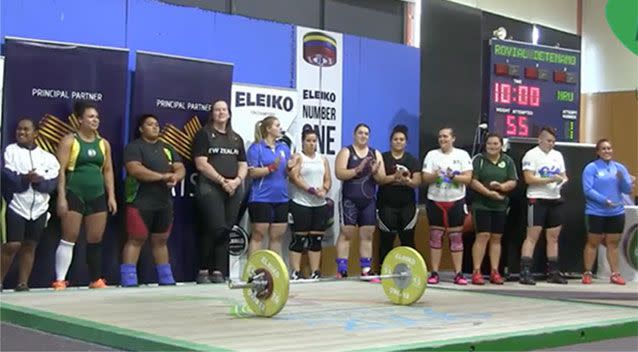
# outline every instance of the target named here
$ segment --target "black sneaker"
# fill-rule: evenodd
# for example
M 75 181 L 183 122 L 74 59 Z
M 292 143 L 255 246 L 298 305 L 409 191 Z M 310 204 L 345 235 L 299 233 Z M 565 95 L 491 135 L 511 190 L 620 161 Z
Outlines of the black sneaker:
M 305 279 L 305 278 L 301 272 L 293 270 L 291 273 L 290 278 L 291 281 L 298 280 L 300 280 Z
M 196 283 L 199 284 L 211 284 L 212 282 L 210 278 L 210 275 L 206 272 L 199 272 L 197 276 Z
M 21 283 L 23 284 L 18 284 L 14 290 L 16 292 L 25 292 L 30 290 L 30 289 L 27 284 Z
M 315 270 L 311 275 L 310 279 L 314 279 L 313 280 L 317 279 L 321 279 L 321 272 L 319 270 Z
M 218 271 L 214 271 L 210 276 L 209 279 L 211 283 L 217 284 L 221 283 L 225 283 L 225 279 L 222 273 Z
M 338 271 L 336 275 L 336 278 L 339 279 L 347 278 L 348 276 L 348 275 L 347 271 L 343 270 L 345 271 Z
M 531 273 L 529 272 L 521 272 L 520 274 L 519 283 L 525 285 L 536 285 L 536 283 Z
M 560 284 L 568 284 L 568 281 L 564 278 L 560 272 L 556 271 L 551 273 L 550 273 L 547 278 L 547 282 L 549 283 Z

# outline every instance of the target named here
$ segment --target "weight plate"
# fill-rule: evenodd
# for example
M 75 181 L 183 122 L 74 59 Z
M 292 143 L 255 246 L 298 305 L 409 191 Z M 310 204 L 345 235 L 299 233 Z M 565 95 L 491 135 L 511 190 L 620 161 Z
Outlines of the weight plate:
M 248 259 L 241 278 L 243 282 L 248 282 L 252 277 L 261 272 L 267 274 L 261 276 L 259 280 L 265 280 L 266 284 L 262 290 L 256 293 L 254 289 L 248 288 L 243 289 L 244 298 L 251 310 L 258 316 L 271 317 L 275 315 L 282 310 L 287 301 L 289 293 L 289 275 L 285 264 L 278 254 L 269 250 L 260 250 L 253 253 Z
M 427 284 L 426 280 L 427 276 L 427 268 L 424 260 L 420 254 L 413 248 L 401 246 L 394 249 L 388 253 L 382 265 L 381 275 L 390 275 L 408 271 L 411 275 L 407 284 L 401 277 L 398 281 L 394 279 L 386 279 L 382 280 L 382 284 L 385 294 L 393 303 L 401 305 L 409 305 L 419 300 L 425 291 Z

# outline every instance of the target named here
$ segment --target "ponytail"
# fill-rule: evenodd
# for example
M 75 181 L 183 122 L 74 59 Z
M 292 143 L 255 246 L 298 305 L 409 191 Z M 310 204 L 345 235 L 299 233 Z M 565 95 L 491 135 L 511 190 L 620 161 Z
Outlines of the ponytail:
M 274 116 L 270 115 L 259 121 L 255 124 L 254 135 L 254 142 L 257 143 L 261 142 L 266 136 L 267 134 L 267 129 L 278 119 Z

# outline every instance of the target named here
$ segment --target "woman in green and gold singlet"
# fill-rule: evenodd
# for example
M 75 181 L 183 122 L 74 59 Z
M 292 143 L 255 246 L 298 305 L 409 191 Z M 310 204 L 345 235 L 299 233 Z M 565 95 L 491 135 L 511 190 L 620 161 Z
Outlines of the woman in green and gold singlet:
M 65 136 L 59 143 L 57 154 L 61 169 L 58 185 L 57 212 L 61 219 L 62 237 L 56 251 L 56 279 L 53 284 L 54 290 L 62 290 L 66 288 L 66 276 L 72 260 L 73 248 L 78 237 L 83 219 L 87 238 L 87 261 L 91 283 L 89 288 L 105 288 L 106 284 L 102 277 L 101 264 L 102 251 L 101 243 L 107 220 L 107 210 L 112 214 L 116 213 L 117 207 L 114 189 L 114 178 L 110 145 L 107 140 L 99 136 L 98 129 L 100 120 L 96 106 L 90 103 L 76 102 L 74 106 L 74 113 L 79 121 L 79 127 L 76 133 Z

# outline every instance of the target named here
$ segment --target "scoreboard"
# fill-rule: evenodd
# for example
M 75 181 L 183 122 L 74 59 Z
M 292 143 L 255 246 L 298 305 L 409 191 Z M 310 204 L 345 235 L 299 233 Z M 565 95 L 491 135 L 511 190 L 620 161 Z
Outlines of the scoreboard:
M 579 135 L 580 73 L 580 51 L 543 46 L 507 40 L 491 39 L 490 44 L 490 62 L 488 118 L 489 130 L 500 134 L 505 137 L 536 137 L 543 126 L 550 126 L 556 130 L 557 140 L 569 142 L 578 141 Z

